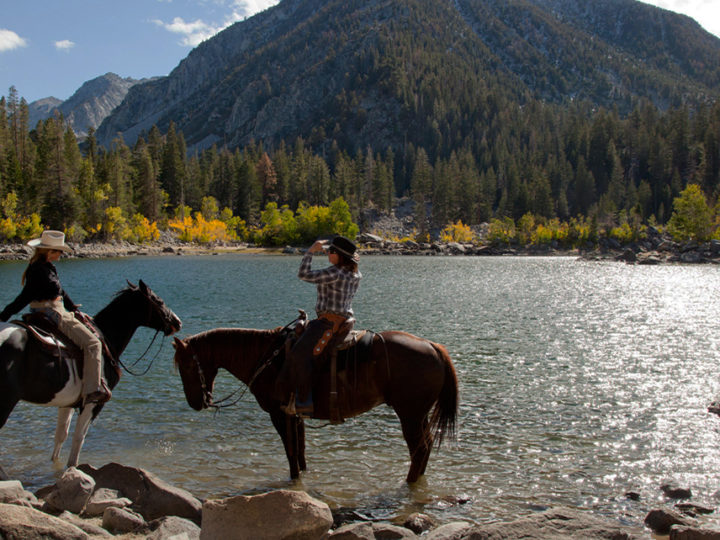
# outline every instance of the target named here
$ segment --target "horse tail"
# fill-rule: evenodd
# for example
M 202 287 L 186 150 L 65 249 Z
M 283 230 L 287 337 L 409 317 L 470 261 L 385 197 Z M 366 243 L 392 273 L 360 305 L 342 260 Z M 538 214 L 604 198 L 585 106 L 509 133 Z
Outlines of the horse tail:
M 455 440 L 456 433 L 455 431 L 459 399 L 458 394 L 458 384 L 456 372 L 450 356 L 445 347 L 439 344 L 431 342 L 431 344 L 443 361 L 445 372 L 444 382 L 430 419 L 429 429 L 438 447 L 440 446 L 444 438 L 448 437 L 451 440 Z

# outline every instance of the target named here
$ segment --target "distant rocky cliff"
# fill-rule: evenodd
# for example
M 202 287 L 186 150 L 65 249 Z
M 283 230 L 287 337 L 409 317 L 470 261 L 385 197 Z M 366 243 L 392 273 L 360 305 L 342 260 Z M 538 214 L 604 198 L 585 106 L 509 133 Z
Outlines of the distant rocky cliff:
M 122 78 L 113 73 L 108 73 L 86 82 L 65 102 L 53 97 L 42 99 L 29 104 L 30 114 L 30 125 L 34 127 L 38 121 L 51 117 L 58 112 L 62 114 L 66 122 L 70 125 L 77 136 L 81 138 L 86 136 L 89 128 L 97 128 L 102 122 L 123 100 L 131 87 L 148 80 L 138 80 L 130 78 Z

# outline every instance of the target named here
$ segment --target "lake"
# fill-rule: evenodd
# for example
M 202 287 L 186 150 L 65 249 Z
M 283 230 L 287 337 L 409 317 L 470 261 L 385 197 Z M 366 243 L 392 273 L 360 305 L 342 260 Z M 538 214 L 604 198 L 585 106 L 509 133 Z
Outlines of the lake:
M 249 391 L 237 406 L 217 413 L 189 409 L 173 365 L 171 339 L 158 340 L 135 369 L 142 370 L 156 357 L 147 375 L 124 375 L 108 405 L 90 429 L 79 461 L 99 467 L 111 461 L 146 469 L 202 498 L 257 493 L 276 488 L 302 489 L 333 507 L 354 507 L 369 517 L 391 519 L 421 510 L 442 523 L 457 519 L 479 522 L 511 518 L 557 505 L 585 508 L 640 526 L 648 510 L 666 504 L 658 486 L 669 482 L 693 489 L 693 502 L 715 505 L 720 483 L 720 418 L 707 412 L 707 406 L 720 392 L 718 369 L 720 357 L 720 281 L 716 266 L 634 266 L 611 262 L 585 262 L 566 257 L 365 257 L 360 261 L 364 277 L 354 303 L 359 328 L 404 330 L 446 345 L 456 366 L 461 392 L 457 441 L 432 452 L 426 476 L 411 487 L 403 482 L 410 462 L 395 414 L 385 405 L 336 427 L 308 421 L 308 471 L 292 483 L 279 437 Z M 271 328 L 291 322 L 300 308 L 313 312 L 315 287 L 297 280 L 298 256 L 229 254 L 212 256 L 176 256 L 94 260 L 62 260 L 57 267 L 66 290 L 93 315 L 128 281 L 145 280 L 184 321 L 180 338 L 215 327 Z M 0 433 L 0 466 L 31 490 L 52 483 L 59 471 L 50 461 L 56 410 L 20 403 Z M 17 295 L 25 263 L 2 262 L 0 304 L 5 305 Z M 141 328 L 122 358 L 129 365 L 145 351 L 155 332 Z M 223 371 L 216 386 L 216 399 L 230 393 L 241 384 Z M 627 491 L 640 493 L 640 501 L 626 499 Z M 68 440 L 61 457 L 67 459 Z

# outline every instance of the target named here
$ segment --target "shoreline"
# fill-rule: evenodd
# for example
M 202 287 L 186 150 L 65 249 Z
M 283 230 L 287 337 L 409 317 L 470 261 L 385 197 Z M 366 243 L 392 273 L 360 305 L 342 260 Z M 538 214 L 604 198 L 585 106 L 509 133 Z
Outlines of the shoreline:
M 0 537 L 17 538 L 26 536 L 61 539 L 70 538 L 105 538 L 170 540 L 178 535 L 185 539 L 220 538 L 304 538 L 331 539 L 364 538 L 371 539 L 423 537 L 434 540 L 472 540 L 478 538 L 524 538 L 528 540 L 575 538 L 601 539 L 674 538 L 717 538 L 720 533 L 713 521 L 701 517 L 715 512 L 716 508 L 691 502 L 693 495 L 690 489 L 671 485 L 660 486 L 666 502 L 652 504 L 641 525 L 629 523 L 626 516 L 600 513 L 588 508 L 550 505 L 506 519 L 483 522 L 461 519 L 442 523 L 421 512 L 409 512 L 392 519 L 374 519 L 362 514 L 358 509 L 346 507 L 331 509 L 326 503 L 302 490 L 287 488 L 273 489 L 250 495 L 198 498 L 190 492 L 166 482 L 150 471 L 116 463 L 110 463 L 98 468 L 85 464 L 65 469 L 55 483 L 30 492 L 0 468 Z M 625 498 L 639 500 L 639 494 L 627 492 Z M 308 529 L 314 521 L 317 531 L 310 533 Z M 457 504 L 472 503 L 468 499 Z
M 715 240 L 702 244 L 691 242 L 681 245 L 666 239 L 623 245 L 616 242 L 602 242 L 598 245 L 584 248 L 565 248 L 555 245 L 483 245 L 453 242 L 445 243 L 436 242 L 426 243 L 389 241 L 373 235 L 361 234 L 357 239 L 358 250 L 361 256 L 479 256 L 573 257 L 587 261 L 612 261 L 643 265 L 674 264 L 720 264 L 720 241 Z M 286 246 L 270 247 L 241 242 L 235 243 L 216 243 L 204 245 L 177 241 L 162 241 L 146 244 L 136 244 L 115 241 L 104 243 L 69 244 L 74 252 L 66 253 L 65 258 L 88 258 L 92 259 L 154 256 L 215 255 L 233 253 L 251 254 L 302 255 L 308 246 Z M 0 261 L 28 261 L 33 249 L 25 244 L 0 244 Z

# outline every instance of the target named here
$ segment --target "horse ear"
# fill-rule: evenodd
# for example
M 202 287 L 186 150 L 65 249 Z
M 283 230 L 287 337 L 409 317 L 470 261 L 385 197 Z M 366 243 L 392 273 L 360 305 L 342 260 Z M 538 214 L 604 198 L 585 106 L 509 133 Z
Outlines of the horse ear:
M 133 290 L 137 288 L 137 286 L 132 283 L 128 280 L 126 280 L 130 289 L 134 289 Z
M 139 280 L 139 282 L 140 288 L 142 292 L 147 293 L 149 289 L 149 287 L 145 284 L 143 280 Z
M 180 339 L 176 337 L 174 337 L 173 346 L 176 350 L 182 350 L 186 349 L 187 346 L 185 342 Z

